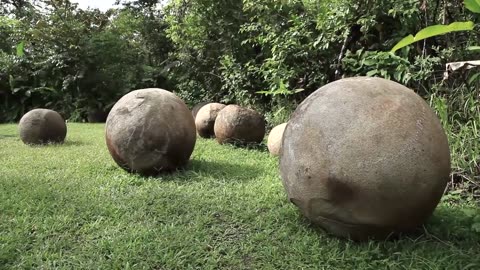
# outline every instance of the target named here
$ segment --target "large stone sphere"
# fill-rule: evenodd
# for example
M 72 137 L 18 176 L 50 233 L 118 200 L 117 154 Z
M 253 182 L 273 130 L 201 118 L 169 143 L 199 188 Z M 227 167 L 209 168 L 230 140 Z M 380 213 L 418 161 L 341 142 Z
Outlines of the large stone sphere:
M 225 143 L 235 143 L 242 144 L 259 143 L 263 140 L 265 133 L 265 121 L 264 116 L 253 110 L 241 107 L 237 105 L 228 105 L 218 113 L 214 126 L 214 131 L 217 141 L 222 144 Z
M 267 140 L 267 146 L 269 151 L 271 155 L 276 156 L 278 156 L 281 147 L 283 134 L 287 123 L 283 123 L 283 124 L 278 125 L 273 128 L 270 133 Z
M 193 107 L 191 112 L 194 119 L 196 119 L 196 116 L 201 108 L 206 105 L 210 103 L 211 102 L 201 102 L 197 104 Z
M 382 239 L 387 237 L 392 233 L 411 231 L 423 224 L 435 209 L 445 189 L 450 174 L 450 155 L 447 137 L 436 115 L 422 98 L 409 89 L 399 84 L 388 80 L 377 78 L 358 77 L 340 80 L 326 85 L 315 92 L 300 104 L 294 113 L 285 130 L 280 155 L 280 167 L 283 184 L 289 198 L 309 220 L 336 235 L 359 240 L 370 238 Z
M 211 103 L 202 107 L 198 112 L 195 119 L 195 123 L 197 131 L 200 136 L 204 138 L 210 138 L 215 136 L 214 131 L 214 124 L 218 114 L 222 109 L 226 107 L 226 105 L 218 103 Z
M 19 123 L 19 131 L 21 140 L 26 144 L 30 144 L 34 145 L 52 143 L 63 143 L 67 133 L 67 127 L 65 122 L 61 115 L 55 111 L 47 109 L 34 109 L 25 114 L 21 119 Z
M 128 93 L 117 102 L 109 113 L 106 124 L 106 141 L 110 154 L 118 165 L 128 171 L 146 175 L 155 175 L 162 172 L 175 170 L 187 164 L 196 142 L 196 132 L 194 122 L 189 110 L 183 101 L 171 92 L 161 89 L 142 89 Z

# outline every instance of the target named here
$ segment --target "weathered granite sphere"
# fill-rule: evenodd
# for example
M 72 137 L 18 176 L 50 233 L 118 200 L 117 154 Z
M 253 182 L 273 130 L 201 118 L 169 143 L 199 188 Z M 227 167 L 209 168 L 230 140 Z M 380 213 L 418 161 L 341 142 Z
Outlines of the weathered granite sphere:
M 357 77 L 339 80 L 320 88 L 301 103 L 294 113 L 285 130 L 280 155 L 280 167 L 282 180 L 290 201 L 294 203 L 309 220 L 337 236 L 349 237 L 355 240 L 364 240 L 368 238 L 384 239 L 392 233 L 412 231 L 425 222 L 435 209 L 445 189 L 450 174 L 450 153 L 446 135 L 436 115 L 423 99 L 411 90 L 395 82 L 378 78 Z
M 67 133 L 66 123 L 60 114 L 55 111 L 47 109 L 35 109 L 26 113 L 21 119 L 19 123 L 19 131 L 21 140 L 26 144 L 34 145 L 52 143 L 63 143 Z
M 271 155 L 276 156 L 278 156 L 281 147 L 283 134 L 287 123 L 283 123 L 283 124 L 278 125 L 273 128 L 270 133 L 267 140 L 267 146 L 269 151 Z
M 204 138 L 210 138 L 215 136 L 214 131 L 214 125 L 218 114 L 222 109 L 226 107 L 226 105 L 218 103 L 211 103 L 202 107 L 198 112 L 195 119 L 195 123 L 197 131 L 200 136 Z
M 143 89 L 129 92 L 117 102 L 109 113 L 106 124 L 106 141 L 109 152 L 118 165 L 128 171 L 146 175 L 155 175 L 161 172 L 172 171 L 187 164 L 196 142 L 196 132 L 194 122 L 189 110 L 183 101 L 171 92 L 161 89 Z
M 217 141 L 222 144 L 225 143 L 233 143 L 242 144 L 259 143 L 263 140 L 265 133 L 265 121 L 264 116 L 253 110 L 241 107 L 237 105 L 228 105 L 218 113 L 214 126 L 214 131 Z
M 191 112 L 194 119 L 196 118 L 196 114 L 197 115 L 199 110 L 204 106 L 210 103 L 211 102 L 201 102 L 197 104 L 193 107 Z

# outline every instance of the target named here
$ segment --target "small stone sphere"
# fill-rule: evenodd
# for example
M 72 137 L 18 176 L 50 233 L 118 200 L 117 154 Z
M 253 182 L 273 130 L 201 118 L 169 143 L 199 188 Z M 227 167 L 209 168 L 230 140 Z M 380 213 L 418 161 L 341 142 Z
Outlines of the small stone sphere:
M 215 136 L 214 131 L 214 124 L 218 114 L 222 109 L 226 107 L 226 105 L 218 103 L 211 103 L 202 107 L 198 112 L 195 119 L 195 123 L 197 131 L 200 136 L 204 138 L 211 138 Z
M 132 91 L 121 98 L 114 106 L 107 117 L 106 128 L 106 141 L 108 149 L 115 162 L 121 167 L 128 171 L 145 175 L 156 175 L 162 172 L 168 172 L 182 167 L 187 164 L 192 153 L 196 142 L 196 135 L 195 124 L 188 108 L 182 100 L 171 92 L 161 89 L 152 88 Z
M 220 144 L 227 143 L 247 144 L 256 143 L 260 143 L 263 139 L 265 135 L 265 119 L 261 114 L 253 110 L 241 107 L 237 105 L 228 105 L 218 113 L 214 126 L 215 137 Z
M 273 128 L 270 133 L 267 140 L 267 146 L 269 151 L 271 155 L 276 156 L 278 157 L 281 146 L 283 134 L 287 123 L 283 123 L 283 124 L 278 125 Z
M 201 108 L 206 105 L 210 103 L 211 102 L 201 102 L 197 104 L 193 107 L 191 112 L 194 119 L 196 119 L 196 116 Z
M 413 91 L 402 85 L 388 80 L 377 78 L 357 77 L 335 81 L 317 90 L 301 103 L 292 116 L 284 132 L 282 147 L 280 151 L 280 168 L 283 184 L 289 198 L 312 223 L 319 225 L 332 234 L 357 240 L 376 239 L 383 239 L 392 234 L 413 231 L 423 224 L 436 208 L 448 182 L 450 170 L 450 152 L 446 135 L 437 116 L 424 100 Z
M 55 111 L 47 109 L 34 109 L 25 114 L 21 119 L 19 123 L 19 131 L 21 140 L 26 144 L 33 145 L 52 143 L 63 143 L 67 133 L 67 127 L 65 122 L 61 115 Z

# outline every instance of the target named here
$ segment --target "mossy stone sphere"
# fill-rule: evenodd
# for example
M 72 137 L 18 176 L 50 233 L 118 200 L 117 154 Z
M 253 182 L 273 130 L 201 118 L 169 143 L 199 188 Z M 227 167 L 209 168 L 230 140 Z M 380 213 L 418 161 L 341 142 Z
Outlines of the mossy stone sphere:
M 19 131 L 21 140 L 26 144 L 33 145 L 38 145 L 50 143 L 63 143 L 67 133 L 67 127 L 65 121 L 60 114 L 55 111 L 47 109 L 34 109 L 25 114 L 21 119 L 19 123 Z
M 287 124 L 288 123 L 284 123 L 274 127 L 269 134 L 267 141 L 267 146 L 269 151 L 271 155 L 276 156 L 278 156 L 281 148 L 282 140 L 284 131 Z
M 280 155 L 280 168 L 282 180 L 290 201 L 294 203 L 309 220 L 336 235 L 361 240 L 372 238 L 382 239 L 399 232 L 409 232 L 421 226 L 433 212 L 442 196 L 449 178 L 450 168 L 450 152 L 446 135 L 437 116 L 424 100 L 413 91 L 402 85 L 388 80 L 377 78 L 358 77 L 339 80 L 320 88 L 301 103 L 294 113 L 285 130 Z
M 214 126 L 214 131 L 216 139 L 220 144 L 229 143 L 242 145 L 260 143 L 263 139 L 265 135 L 265 119 L 261 114 L 251 109 L 241 107 L 237 105 L 228 105 L 218 113 Z
M 129 93 L 122 97 L 114 106 L 108 116 L 106 124 L 106 141 L 110 154 L 118 165 L 128 171 L 146 175 L 153 175 L 178 169 L 187 164 L 195 146 L 196 138 L 195 125 L 191 113 L 183 101 L 171 92 L 161 89 L 141 89 Z
M 195 119 L 196 128 L 199 135 L 204 138 L 211 138 L 215 136 L 214 131 L 214 125 L 218 114 L 222 109 L 226 107 L 226 105 L 218 103 L 211 103 L 202 107 L 198 112 Z

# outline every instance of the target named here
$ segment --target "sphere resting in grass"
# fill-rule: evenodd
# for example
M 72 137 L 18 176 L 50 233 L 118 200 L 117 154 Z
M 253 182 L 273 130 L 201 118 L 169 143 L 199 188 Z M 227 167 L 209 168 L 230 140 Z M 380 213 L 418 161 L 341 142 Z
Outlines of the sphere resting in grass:
M 409 89 L 395 82 L 378 78 L 357 77 L 339 80 L 320 88 L 301 103 L 294 113 L 284 132 L 282 147 L 280 151 L 280 168 L 283 184 L 289 198 L 309 220 L 338 236 L 349 237 L 356 240 L 364 240 L 370 238 L 383 239 L 394 233 L 411 231 L 423 224 L 435 209 L 445 189 L 450 174 L 450 153 L 446 135 L 437 116 L 422 98 Z
M 206 105 L 210 103 L 211 102 L 201 102 L 197 104 L 193 107 L 191 112 L 194 119 L 196 119 L 196 116 L 201 108 Z
M 225 143 L 237 143 L 242 144 L 259 143 L 263 140 L 265 133 L 265 121 L 264 116 L 253 110 L 241 107 L 237 105 L 228 105 L 218 113 L 214 126 L 214 131 L 217 141 L 222 144 Z
M 226 107 L 226 105 L 218 103 L 211 103 L 202 107 L 198 112 L 195 119 L 196 128 L 199 135 L 204 138 L 209 138 L 214 137 L 214 124 L 218 114 L 222 109 Z
M 287 123 L 283 123 L 283 124 L 278 125 L 273 128 L 270 133 L 267 140 L 267 146 L 269 151 L 271 155 L 276 156 L 278 156 L 280 151 L 282 140 L 283 134 Z
M 173 93 L 162 89 L 140 89 L 129 93 L 122 97 L 114 106 L 108 116 L 106 124 L 106 141 L 110 154 L 118 165 L 128 171 L 146 175 L 155 175 L 161 172 L 171 171 L 186 165 L 193 151 L 196 140 L 196 133 L 194 121 L 185 103 Z
M 61 115 L 55 111 L 47 109 L 34 109 L 25 114 L 21 119 L 19 123 L 19 131 L 21 140 L 26 144 L 32 144 L 63 143 L 67 133 L 67 127 L 65 122 Z

